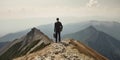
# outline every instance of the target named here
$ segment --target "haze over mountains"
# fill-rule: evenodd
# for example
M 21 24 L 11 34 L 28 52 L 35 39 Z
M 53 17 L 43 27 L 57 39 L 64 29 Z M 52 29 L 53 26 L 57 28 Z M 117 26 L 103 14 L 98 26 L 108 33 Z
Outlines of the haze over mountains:
M 107 21 L 89 21 L 85 22 L 73 23 L 65 25 L 64 24 L 63 32 L 62 30 L 62 35 L 73 33 L 84 29 L 87 28 L 87 27 L 92 25 L 93 26 L 97 29 L 106 33 L 114 37 L 119 40 L 120 40 L 120 33 L 119 35 L 120 31 L 120 23 L 116 22 L 112 21 L 114 22 L 110 21 L 111 22 Z M 0 42 L 9 41 L 13 40 L 22 36 L 23 35 L 24 35 L 29 31 L 31 30 L 29 29 L 26 30 L 14 33 L 8 34 L 0 38 Z M 39 26 L 36 28 L 41 29 L 42 33 L 43 32 L 51 38 L 54 36 L 52 36 L 54 29 L 54 24 L 47 24 L 49 25 L 45 25 Z

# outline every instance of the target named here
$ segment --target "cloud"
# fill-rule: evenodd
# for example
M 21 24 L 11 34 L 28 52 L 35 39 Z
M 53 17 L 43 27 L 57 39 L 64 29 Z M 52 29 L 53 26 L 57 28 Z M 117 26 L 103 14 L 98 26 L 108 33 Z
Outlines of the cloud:
M 88 4 L 87 2 L 87 7 L 98 7 L 99 5 L 98 0 L 89 0 Z

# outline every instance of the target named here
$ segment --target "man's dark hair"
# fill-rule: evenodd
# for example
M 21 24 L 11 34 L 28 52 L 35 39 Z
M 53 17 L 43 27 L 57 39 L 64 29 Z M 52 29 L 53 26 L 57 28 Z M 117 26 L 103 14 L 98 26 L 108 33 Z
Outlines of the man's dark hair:
M 59 18 L 56 18 L 56 20 L 59 20 Z

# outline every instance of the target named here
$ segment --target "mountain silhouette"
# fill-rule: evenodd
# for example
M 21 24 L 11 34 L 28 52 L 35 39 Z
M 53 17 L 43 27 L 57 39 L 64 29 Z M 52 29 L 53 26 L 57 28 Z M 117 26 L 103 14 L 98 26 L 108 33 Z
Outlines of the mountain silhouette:
M 70 38 L 75 38 L 73 39 L 79 40 L 84 43 L 87 44 L 87 45 L 95 50 L 105 56 L 111 60 L 120 60 L 120 46 L 119 48 L 120 44 L 120 41 L 105 33 L 98 30 L 92 26 L 89 26 L 89 27 L 81 31 L 78 31 L 78 32 L 66 35 L 64 36 Z
M 31 53 L 35 51 L 39 50 L 50 44 L 52 42 L 54 42 L 50 39 L 43 33 L 39 30 L 35 28 L 34 28 L 24 36 L 20 38 L 15 40 L 8 44 L 4 47 L 2 48 L 0 52 L 1 52 L 0 55 L 0 60 L 11 60 L 16 57 Z
M 24 56 L 13 59 L 14 60 L 108 60 L 108 59 L 96 52 L 92 49 L 81 43 L 80 42 L 73 39 L 66 39 L 64 40 L 60 43 L 53 43 L 48 46 L 44 48 L 43 49 L 43 50 L 38 51 Z
M 120 23 L 116 21 L 92 21 L 88 23 L 91 24 L 98 30 L 104 32 L 113 37 L 117 39 L 118 40 L 120 40 Z

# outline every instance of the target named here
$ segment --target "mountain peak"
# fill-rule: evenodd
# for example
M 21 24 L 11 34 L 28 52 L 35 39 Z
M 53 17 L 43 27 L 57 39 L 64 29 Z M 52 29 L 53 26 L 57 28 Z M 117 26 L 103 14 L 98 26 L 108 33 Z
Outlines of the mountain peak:
M 93 60 L 108 60 L 108 59 L 104 57 L 88 47 L 81 43 L 75 40 L 71 39 L 66 39 L 68 40 L 65 40 L 59 43 L 53 43 L 46 47 L 42 50 L 38 51 L 34 53 L 32 53 L 28 55 L 23 56 L 15 59 L 13 60 L 23 60 L 27 59 L 32 60 L 90 60 L 88 59 Z
M 38 31 L 38 29 L 34 27 L 35 28 L 30 29 L 34 32 L 35 31 Z
M 30 29 L 32 30 L 26 34 L 28 35 L 34 35 L 39 34 L 43 34 L 40 30 L 34 27 L 35 28 Z
M 92 30 L 97 30 L 94 26 L 90 25 L 87 29 Z
M 42 39 L 42 38 L 46 38 L 44 40 L 52 40 L 47 37 L 49 36 L 47 36 L 42 32 L 38 29 L 34 27 L 35 28 L 32 28 L 30 32 L 29 31 L 25 37 L 24 36 L 25 39 L 23 40 L 27 40 L 29 42 Z M 48 41 L 46 41 L 46 42 L 47 42 Z

